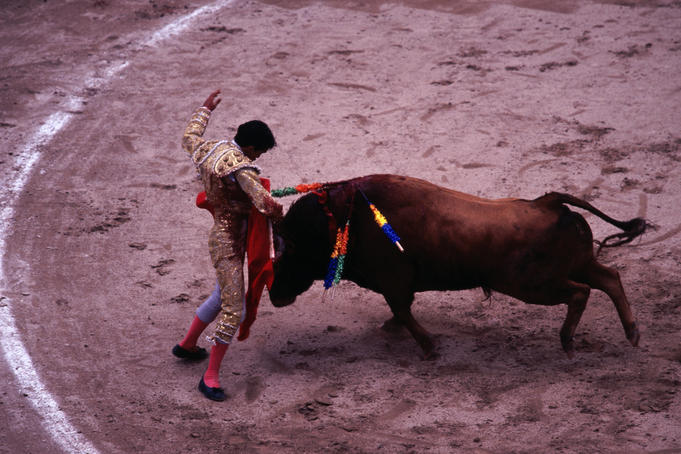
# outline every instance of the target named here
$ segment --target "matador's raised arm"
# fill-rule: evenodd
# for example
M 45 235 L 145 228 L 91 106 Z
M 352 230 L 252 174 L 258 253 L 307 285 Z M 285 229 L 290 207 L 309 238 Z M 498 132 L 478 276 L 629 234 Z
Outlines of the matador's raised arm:
M 195 159 L 200 155 L 204 156 L 210 150 L 200 150 L 203 148 L 208 148 L 206 141 L 202 137 L 207 126 L 211 111 L 207 108 L 202 106 L 193 113 L 189 122 L 184 132 L 182 140 L 182 147 L 191 157 L 195 165 L 199 165 L 200 159 Z
M 219 89 L 211 93 L 200 108 L 194 112 L 184 133 L 182 141 L 183 149 L 191 156 L 197 168 L 202 157 L 207 157 L 209 146 L 202 137 L 205 131 L 211 113 L 221 101 Z

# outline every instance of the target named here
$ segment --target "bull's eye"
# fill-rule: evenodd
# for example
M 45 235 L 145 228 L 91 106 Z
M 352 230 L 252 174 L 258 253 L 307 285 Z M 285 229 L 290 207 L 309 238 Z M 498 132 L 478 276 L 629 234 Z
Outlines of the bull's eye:
M 285 240 L 280 236 L 275 234 L 274 236 L 273 234 L 273 239 L 275 255 L 275 259 L 273 260 L 277 261 L 282 257 L 285 249 L 287 249 L 287 245 Z

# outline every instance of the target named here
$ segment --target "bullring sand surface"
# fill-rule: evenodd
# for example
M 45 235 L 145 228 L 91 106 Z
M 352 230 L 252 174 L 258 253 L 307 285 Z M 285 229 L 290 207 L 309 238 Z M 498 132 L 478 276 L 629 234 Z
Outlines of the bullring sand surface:
M 17 337 L 29 356 L 42 386 L 25 387 L 6 350 L 0 358 L 0 452 L 77 452 L 73 439 L 99 452 L 390 453 L 681 453 L 681 285 L 679 281 L 681 217 L 681 3 L 672 0 L 646 1 L 251 1 L 216 2 L 76 0 L 11 2 L 0 12 L 2 69 L 0 113 L 2 191 L 0 202 L 14 211 L 5 226 L 0 310 L 14 321 Z M 205 245 L 211 216 L 192 205 L 201 185 L 178 143 L 189 115 L 217 87 L 225 97 L 210 121 L 207 137 L 232 136 L 239 123 L 258 117 L 271 125 L 280 146 L 258 160 L 275 187 L 338 180 L 374 173 L 402 173 L 479 196 L 533 198 L 552 190 L 577 194 L 619 220 L 643 215 L 658 227 L 633 244 L 602 252 L 601 261 L 618 269 L 642 333 L 641 347 L 634 349 L 627 342 L 611 301 L 594 290 L 577 332 L 577 357 L 569 361 L 557 337 L 566 307 L 536 307 L 495 293 L 488 302 L 480 290 L 418 294 L 413 315 L 438 337 L 440 358 L 422 362 L 418 346 L 406 332 L 390 334 L 378 329 L 391 314 L 381 297 L 344 281 L 325 302 L 318 282 L 291 307 L 275 309 L 265 295 L 249 340 L 233 344 L 222 366 L 222 381 L 230 398 L 221 404 L 206 400 L 195 389 L 205 364 L 182 364 L 169 354 L 215 281 Z M 53 399 L 73 432 L 65 443 L 35 404 L 41 392 Z M 55 113 L 69 119 L 62 128 L 37 143 L 30 142 Z M 208 5 L 181 28 L 154 41 L 154 33 Z M 611 226 L 586 214 L 597 239 L 615 232 Z M 37 158 L 17 192 L 9 187 L 19 176 L 28 156 Z

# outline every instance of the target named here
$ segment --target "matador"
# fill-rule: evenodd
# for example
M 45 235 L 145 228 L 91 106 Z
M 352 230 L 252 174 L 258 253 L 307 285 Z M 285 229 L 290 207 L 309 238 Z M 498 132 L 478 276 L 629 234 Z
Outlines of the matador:
M 244 277 L 243 273 L 248 219 L 252 206 L 269 218 L 280 219 L 283 211 L 282 206 L 276 202 L 262 185 L 258 176 L 260 169 L 252 162 L 277 144 L 269 127 L 263 121 L 255 120 L 240 125 L 233 140 L 207 140 L 203 138 L 211 113 L 221 101 L 218 89 L 208 97 L 203 105 L 194 112 L 183 135 L 182 145 L 196 167 L 204 186 L 207 200 L 213 207 L 214 223 L 209 234 L 209 250 L 212 263 L 216 270 L 217 279 L 220 289 L 221 308 L 213 338 L 215 344 L 211 350 L 208 369 L 199 383 L 199 389 L 208 399 L 223 401 L 226 397 L 219 385 L 219 367 L 229 344 L 236 333 L 245 315 L 244 300 Z

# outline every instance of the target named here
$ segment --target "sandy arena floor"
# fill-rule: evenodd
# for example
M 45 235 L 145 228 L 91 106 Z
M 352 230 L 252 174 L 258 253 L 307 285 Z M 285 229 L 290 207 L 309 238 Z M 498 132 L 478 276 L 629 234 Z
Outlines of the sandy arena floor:
M 681 2 L 675 0 L 623 1 L 551 0 L 258 1 L 142 0 L 5 1 L 1 12 L 0 185 L 2 228 L 0 390 L 0 453 L 92 452 L 111 453 L 629 453 L 681 454 L 681 245 Z M 178 143 L 190 113 L 217 87 L 226 98 L 215 112 L 206 136 L 231 138 L 237 124 L 257 117 L 270 123 L 280 146 L 258 161 L 276 187 L 377 173 L 407 174 L 479 196 L 534 198 L 554 189 L 583 197 L 618 220 L 644 216 L 659 227 L 632 244 L 605 252 L 601 261 L 618 269 L 641 328 L 642 342 L 637 350 L 628 345 L 611 301 L 595 290 L 577 332 L 578 357 L 568 360 L 557 337 L 566 307 L 532 307 L 499 294 L 484 302 L 481 290 L 418 294 L 413 314 L 439 338 L 439 360 L 421 361 L 419 348 L 408 334 L 387 334 L 379 328 L 390 312 L 381 297 L 343 281 L 333 300 L 322 303 L 320 282 L 288 308 L 275 309 L 265 296 L 250 339 L 233 345 L 222 366 L 222 382 L 231 398 L 221 404 L 205 400 L 195 388 L 206 364 L 184 364 L 169 354 L 215 281 L 205 245 L 211 217 L 192 205 L 201 185 Z M 588 214 L 596 239 L 617 230 Z

